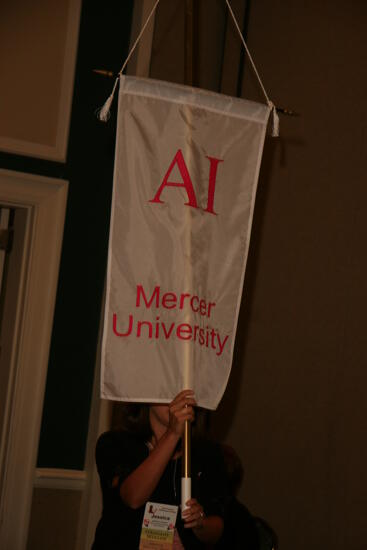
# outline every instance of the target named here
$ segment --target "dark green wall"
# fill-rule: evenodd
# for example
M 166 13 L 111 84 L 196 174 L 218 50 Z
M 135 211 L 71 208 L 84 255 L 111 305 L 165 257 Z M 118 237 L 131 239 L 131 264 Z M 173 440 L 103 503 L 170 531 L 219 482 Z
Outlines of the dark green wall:
M 117 73 L 127 53 L 131 26 L 132 0 L 121 2 L 84 2 L 81 20 L 79 46 L 68 157 L 70 187 L 52 340 L 39 451 L 38 463 L 39 467 L 83 468 L 94 371 L 97 339 L 106 266 L 110 206 L 112 186 L 115 131 L 114 116 L 108 124 L 100 123 L 94 115 L 95 109 L 102 104 L 111 91 L 113 80 L 95 74 L 92 69 L 105 68 Z
M 38 467 L 83 469 L 95 363 L 96 349 L 107 256 L 108 232 L 113 171 L 115 128 L 115 120 L 113 115 L 108 124 L 100 123 L 95 116 L 95 109 L 102 104 L 110 93 L 113 85 L 113 80 L 93 73 L 93 68 L 104 68 L 118 72 L 127 53 L 130 34 L 133 0 L 119 2 L 109 1 L 100 2 L 83 1 L 69 143 L 66 163 L 57 163 L 0 153 L 0 166 L 4 168 L 66 179 L 70 182 L 61 261 L 41 432 L 38 461 Z

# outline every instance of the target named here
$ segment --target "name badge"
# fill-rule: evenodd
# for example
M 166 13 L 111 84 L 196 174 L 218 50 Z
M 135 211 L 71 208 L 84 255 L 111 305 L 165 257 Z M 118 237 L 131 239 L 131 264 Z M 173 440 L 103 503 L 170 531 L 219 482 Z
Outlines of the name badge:
M 151 502 L 146 502 L 145 511 L 142 526 L 139 548 L 139 550 L 171 550 L 173 546 L 175 525 L 178 511 L 178 506 Z

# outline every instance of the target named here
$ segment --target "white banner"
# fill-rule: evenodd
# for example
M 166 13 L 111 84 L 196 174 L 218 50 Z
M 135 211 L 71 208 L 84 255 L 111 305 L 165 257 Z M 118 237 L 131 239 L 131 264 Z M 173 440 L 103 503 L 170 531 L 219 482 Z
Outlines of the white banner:
M 216 408 L 224 392 L 230 372 L 254 207 L 256 189 L 267 122 L 270 110 L 268 106 L 204 91 L 157 81 L 122 76 L 120 80 L 119 105 L 109 249 L 107 290 L 102 355 L 101 396 L 115 400 L 168 403 L 181 389 L 194 388 L 198 405 L 210 409 Z

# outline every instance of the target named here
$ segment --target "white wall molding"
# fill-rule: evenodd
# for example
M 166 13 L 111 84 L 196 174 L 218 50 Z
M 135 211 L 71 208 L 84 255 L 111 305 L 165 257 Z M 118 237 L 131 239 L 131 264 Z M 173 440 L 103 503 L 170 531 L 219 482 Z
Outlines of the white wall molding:
M 11 396 L 7 413 L 8 425 L 4 439 L 2 458 L 4 475 L 2 481 L 0 499 L 0 548 L 22 550 L 26 547 L 33 492 L 34 477 L 36 464 L 50 343 L 60 259 L 68 185 L 66 181 L 4 170 L 0 170 L 0 204 L 27 209 L 29 213 L 29 221 L 27 233 L 27 262 L 24 262 L 21 293 L 22 297 L 22 306 L 18 312 L 18 328 L 16 342 L 11 360 L 14 374 L 13 383 L 9 389 Z
M 34 483 L 34 488 L 69 490 L 83 491 L 86 487 L 87 473 L 82 470 L 56 469 L 49 468 L 37 468 Z

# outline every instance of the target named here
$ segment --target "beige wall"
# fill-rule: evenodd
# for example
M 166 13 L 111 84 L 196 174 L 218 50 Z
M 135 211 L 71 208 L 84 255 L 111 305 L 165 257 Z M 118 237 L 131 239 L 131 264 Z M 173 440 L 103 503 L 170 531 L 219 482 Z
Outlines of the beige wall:
M 226 13 L 224 0 L 193 0 L 195 23 L 193 28 L 195 53 L 193 85 L 207 89 L 218 90 L 220 86 L 221 77 L 223 44 L 225 37 L 225 29 L 226 25 L 225 14 Z M 161 2 L 156 13 L 150 75 L 154 78 L 180 83 L 184 83 L 185 78 L 184 61 L 185 27 L 185 14 L 186 2 L 182 0 L 172 0 Z M 244 4 L 243 0 L 235 0 L 234 4 Z
M 37 488 L 34 491 L 31 518 L 28 539 L 27 550 L 70 550 L 74 549 L 77 536 L 77 531 L 81 499 L 81 491 L 70 490 Z
M 241 455 L 247 473 L 239 495 L 253 512 L 265 518 L 278 533 L 281 550 L 308 549 L 358 550 L 366 547 L 367 473 L 367 447 L 364 424 L 367 413 L 367 401 L 365 397 L 367 355 L 365 350 L 367 281 L 367 218 L 365 214 L 367 191 L 364 162 L 367 155 L 366 52 L 367 3 L 363 1 L 315 0 L 308 2 L 257 0 L 250 3 L 249 45 L 270 96 L 276 104 L 300 112 L 297 118 L 281 117 L 281 138 L 266 140 L 233 369 L 227 392 L 213 422 L 214 434 L 232 444 Z M 182 82 L 183 54 L 170 32 L 156 36 L 153 51 L 152 76 Z M 264 101 L 246 63 L 244 97 Z M 202 72 L 214 70 L 202 65 L 201 81 L 211 88 L 216 80 Z M 161 4 L 161 30 L 172 20 L 172 15 L 165 18 Z M 182 17 L 177 24 L 177 41 L 183 39 Z M 213 63 L 220 63 L 213 44 Z
M 0 104 L 1 134 L 7 137 L 51 145 L 56 145 L 58 106 L 61 88 L 62 66 L 64 55 L 68 8 L 68 3 L 64 1 L 51 3 L 46 0 L 27 2 L 23 0 L 15 0 L 4 3 L 1 10 L 0 43 L 1 47 L 0 64 L 1 73 L 8 76 L 2 80 L 2 100 Z M 49 116 L 42 116 L 45 112 Z
M 365 434 L 367 373 L 366 334 L 367 263 L 366 259 L 367 221 L 365 210 L 367 191 L 364 165 L 367 153 L 366 132 L 366 47 L 367 3 L 362 1 L 345 2 L 340 0 L 306 2 L 258 0 L 252 2 L 249 30 L 249 44 L 272 99 L 278 104 L 301 112 L 298 118 L 281 117 L 281 139 L 266 142 L 240 323 L 237 337 L 238 347 L 229 387 L 217 415 L 216 430 L 240 451 L 247 473 L 240 495 L 254 512 L 266 518 L 278 533 L 281 550 L 344 549 L 355 550 L 365 548 L 367 537 L 367 473 L 367 446 Z M 246 96 L 262 99 L 255 90 L 254 79 L 247 75 L 245 82 Z
M 77 44 L 81 0 L 59 0 L 52 2 L 45 0 L 3 0 L 0 4 L 0 71 L 1 77 L 0 100 L 0 150 L 13 153 L 62 161 L 66 158 L 67 144 Z

